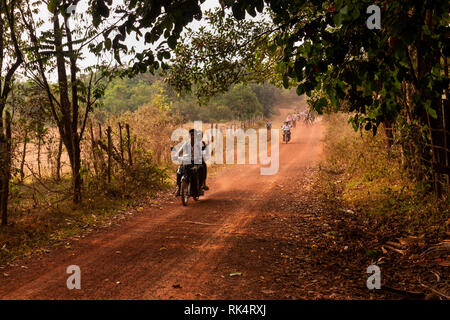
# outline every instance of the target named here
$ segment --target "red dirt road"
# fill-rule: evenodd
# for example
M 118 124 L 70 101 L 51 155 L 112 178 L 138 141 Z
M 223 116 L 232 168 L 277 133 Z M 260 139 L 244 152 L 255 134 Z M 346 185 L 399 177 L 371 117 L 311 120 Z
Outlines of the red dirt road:
M 261 176 L 259 165 L 235 165 L 224 169 L 216 176 L 209 179 L 210 191 L 195 204 L 191 199 L 188 207 L 182 207 L 179 198 L 162 204 L 163 209 L 149 208 L 118 225 L 96 231 L 83 238 L 70 240 L 70 249 L 63 246 L 56 247 L 48 254 L 37 255 L 18 261 L 14 265 L 0 271 L 0 299 L 288 299 L 325 297 L 346 298 L 345 289 L 329 286 L 330 275 L 319 270 L 309 263 L 316 255 L 314 246 L 306 242 L 298 235 L 302 232 L 307 233 L 313 213 L 320 209 L 309 201 L 308 190 L 316 166 L 322 155 L 322 126 L 319 122 L 312 126 L 298 126 L 293 131 L 292 140 L 288 145 L 280 143 L 280 167 L 277 175 Z M 81 290 L 68 290 L 66 286 L 67 275 L 66 268 L 70 265 L 78 265 L 81 269 Z M 283 116 L 288 110 L 282 108 Z M 273 127 L 280 127 L 278 122 Z

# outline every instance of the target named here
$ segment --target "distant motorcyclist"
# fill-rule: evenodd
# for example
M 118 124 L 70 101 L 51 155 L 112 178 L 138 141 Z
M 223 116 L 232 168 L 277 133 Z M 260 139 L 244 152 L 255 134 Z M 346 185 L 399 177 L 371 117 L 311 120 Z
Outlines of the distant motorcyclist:
M 270 121 L 268 119 L 266 123 L 266 128 L 267 130 L 271 130 L 272 125 Z
M 205 190 L 209 190 L 209 188 L 206 184 L 207 172 L 207 166 L 205 160 L 205 155 L 207 155 L 207 149 L 208 145 L 202 139 L 202 135 L 198 133 L 195 129 L 189 130 L 190 137 L 190 141 L 183 144 L 179 150 L 176 153 L 177 156 L 181 156 L 181 154 L 190 154 L 191 158 L 191 164 L 195 164 L 201 161 L 201 164 L 199 172 L 199 177 L 201 189 Z M 181 178 L 181 173 L 177 170 L 177 185 L 178 189 L 176 195 L 176 196 L 180 196 Z M 201 160 L 194 157 L 196 156 L 195 151 L 197 149 L 198 154 L 201 154 Z M 196 141 L 195 136 L 198 135 Z
M 298 114 L 294 113 L 292 119 L 292 124 L 293 128 L 296 128 L 297 115 Z
M 314 122 L 315 118 L 315 116 L 314 111 L 310 110 L 308 110 L 306 115 L 305 122 L 308 124 L 312 124 Z

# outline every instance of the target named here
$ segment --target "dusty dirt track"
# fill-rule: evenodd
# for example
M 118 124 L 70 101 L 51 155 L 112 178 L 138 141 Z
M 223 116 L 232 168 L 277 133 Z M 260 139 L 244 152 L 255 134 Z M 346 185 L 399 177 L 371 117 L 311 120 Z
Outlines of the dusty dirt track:
M 280 144 L 280 168 L 278 174 L 270 176 L 260 176 L 259 165 L 236 165 L 225 169 L 209 181 L 210 191 L 196 203 L 190 202 L 188 207 L 182 207 L 178 198 L 163 204 L 163 209 L 149 208 L 118 225 L 96 231 L 77 241 L 71 241 L 71 248 L 57 247 L 50 253 L 31 257 L 2 270 L 8 277 L 0 276 L 0 299 L 266 299 L 361 298 L 368 297 L 363 278 L 357 279 L 364 271 L 346 270 L 347 281 L 339 281 L 344 276 L 333 268 L 333 262 L 324 257 L 311 239 L 324 236 L 311 227 L 324 224 L 315 218 L 320 209 L 311 197 L 309 188 L 317 163 L 321 159 L 323 126 L 319 122 L 312 126 L 298 126 L 293 130 L 292 141 L 288 144 Z M 68 290 L 66 286 L 66 268 L 70 265 L 78 265 L 81 269 L 81 290 Z M 354 287 L 354 281 L 358 282 L 356 293 Z M 283 116 L 289 110 L 282 109 Z M 279 123 L 274 123 L 274 127 L 279 127 Z M 230 276 L 233 272 L 240 275 Z

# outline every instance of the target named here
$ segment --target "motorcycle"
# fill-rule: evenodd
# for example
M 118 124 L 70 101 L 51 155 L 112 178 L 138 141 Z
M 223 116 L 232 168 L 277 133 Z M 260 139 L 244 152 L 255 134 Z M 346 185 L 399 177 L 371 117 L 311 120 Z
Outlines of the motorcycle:
M 181 198 L 183 206 L 187 206 L 188 204 L 189 197 L 193 197 L 194 201 L 198 201 L 200 196 L 204 195 L 204 190 L 200 186 L 199 172 L 201 165 L 197 164 L 181 164 L 178 169 L 181 176 L 181 183 L 180 190 Z
M 286 144 L 290 141 L 291 135 L 291 134 L 290 130 L 283 130 L 283 142 L 287 143 Z
M 200 196 L 204 195 L 204 191 L 201 187 L 200 180 L 200 176 L 201 164 L 191 164 L 191 159 L 189 155 L 183 155 L 182 157 L 178 157 L 178 160 L 181 160 L 182 162 L 179 166 L 177 172 L 181 177 L 180 187 L 180 191 L 181 199 L 183 206 L 187 206 L 189 198 L 192 197 L 194 201 L 198 201 Z M 173 146 L 170 150 L 174 151 Z

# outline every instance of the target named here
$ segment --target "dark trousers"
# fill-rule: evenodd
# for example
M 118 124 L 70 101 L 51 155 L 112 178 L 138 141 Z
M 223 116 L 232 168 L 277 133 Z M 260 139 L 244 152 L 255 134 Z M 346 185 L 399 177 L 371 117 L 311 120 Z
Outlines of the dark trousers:
M 199 169 L 199 178 L 200 184 L 202 187 L 205 183 L 207 176 L 207 166 L 205 162 L 203 161 L 202 160 L 202 164 Z M 181 182 L 181 173 L 180 175 L 177 171 L 177 184 L 178 188 L 180 188 Z

